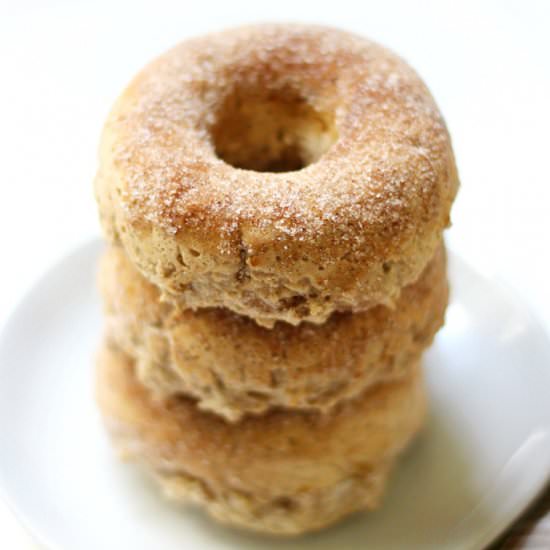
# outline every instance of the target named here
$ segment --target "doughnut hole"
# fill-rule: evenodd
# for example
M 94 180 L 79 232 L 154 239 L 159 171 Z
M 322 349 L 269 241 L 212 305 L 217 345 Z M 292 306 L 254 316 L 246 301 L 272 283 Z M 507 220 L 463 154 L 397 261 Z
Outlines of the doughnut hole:
M 287 172 L 299 170 L 317 161 L 328 150 L 338 137 L 332 113 L 318 111 L 302 97 L 292 90 L 279 90 L 261 94 L 237 89 L 228 95 L 218 112 L 215 123 L 211 128 L 211 136 L 217 156 L 228 164 L 237 168 L 262 172 Z

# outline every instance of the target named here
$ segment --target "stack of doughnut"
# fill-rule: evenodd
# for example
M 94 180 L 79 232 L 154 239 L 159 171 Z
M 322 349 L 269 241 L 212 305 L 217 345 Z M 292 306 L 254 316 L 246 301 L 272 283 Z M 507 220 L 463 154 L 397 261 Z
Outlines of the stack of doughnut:
M 320 529 L 355 511 L 371 509 L 378 505 L 394 462 L 421 428 L 426 407 L 420 358 L 443 323 L 448 296 L 445 250 L 442 237 L 459 182 L 448 132 L 431 95 L 416 73 L 393 53 L 359 36 L 318 26 L 268 24 L 244 27 L 185 41 L 147 66 L 131 83 L 114 106 L 102 134 L 96 192 L 101 219 L 109 244 L 100 265 L 100 284 L 107 326 L 98 361 L 98 399 L 108 431 L 121 454 L 146 466 L 170 497 L 199 504 L 222 523 L 287 536 Z

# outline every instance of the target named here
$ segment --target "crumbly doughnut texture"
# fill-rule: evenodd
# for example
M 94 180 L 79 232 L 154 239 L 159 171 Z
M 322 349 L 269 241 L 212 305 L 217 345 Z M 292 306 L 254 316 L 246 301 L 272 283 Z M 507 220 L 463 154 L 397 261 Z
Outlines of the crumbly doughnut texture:
M 314 26 L 269 24 L 244 27 L 185 41 L 147 66 L 131 83 L 113 108 L 102 135 L 96 193 L 105 230 L 113 241 L 120 241 L 132 261 L 145 276 L 188 308 L 225 307 L 270 328 L 275 321 L 323 323 L 335 311 L 362 311 L 378 303 L 393 303 L 402 287 L 416 280 L 437 248 L 459 183 L 448 131 L 432 97 L 417 74 L 396 55 L 366 39 L 334 29 Z
M 170 496 L 200 504 L 219 521 L 253 530 L 284 535 L 292 535 L 325 527 L 351 512 L 374 507 L 380 499 L 391 464 L 421 427 L 425 413 L 425 397 L 420 368 L 411 368 L 408 375 L 400 381 L 379 385 L 356 399 L 341 404 L 328 415 L 293 411 L 272 411 L 265 415 L 248 417 L 238 424 L 229 423 L 211 413 L 200 411 L 190 398 L 176 397 L 159 402 L 137 381 L 132 360 L 114 347 L 104 346 L 98 359 L 98 399 L 107 427 L 123 456 L 145 464 L 159 478 Z
M 380 305 L 361 313 L 335 313 L 322 325 L 303 323 L 297 327 L 278 322 L 271 330 L 258 326 L 254 321 L 222 309 L 183 311 L 161 300 L 159 290 L 139 274 L 119 247 L 107 250 L 101 262 L 99 279 L 106 317 L 106 333 L 118 346 L 136 360 L 138 378 L 158 397 L 180 393 L 196 397 L 199 408 L 210 410 L 235 422 L 247 413 L 261 413 L 273 407 L 291 407 L 327 411 L 341 400 L 355 397 L 371 385 L 404 376 L 412 363 L 417 361 L 443 323 L 448 296 L 445 250 L 442 244 L 416 283 L 404 288 L 394 309 Z

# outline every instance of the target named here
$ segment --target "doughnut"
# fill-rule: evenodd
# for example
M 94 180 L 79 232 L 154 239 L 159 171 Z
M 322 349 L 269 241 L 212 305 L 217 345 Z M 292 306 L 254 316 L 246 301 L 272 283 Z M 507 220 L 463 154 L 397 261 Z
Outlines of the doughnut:
M 120 248 L 114 247 L 107 250 L 100 264 L 100 288 L 104 303 L 107 336 L 136 361 L 138 379 L 159 398 L 179 393 L 193 396 L 201 409 L 209 410 L 237 422 L 245 413 L 262 413 L 273 407 L 312 409 L 326 412 L 340 400 L 354 397 L 373 384 L 403 376 L 431 342 L 437 330 L 442 326 L 448 297 L 445 250 L 442 244 L 417 282 L 404 288 L 394 310 L 380 304 L 362 313 L 334 313 L 324 325 L 303 323 L 296 327 L 278 321 L 272 330 L 259 326 L 253 321 L 224 309 L 180 310 L 161 300 L 159 290 L 139 274 Z
M 421 427 L 425 413 L 425 396 L 420 369 L 412 366 L 404 379 L 375 387 L 356 399 L 341 404 L 328 415 L 311 412 L 287 411 L 271 411 L 265 415 L 247 417 L 237 424 L 228 423 L 218 416 L 199 410 L 191 399 L 179 396 L 163 401 L 156 401 L 135 377 L 133 360 L 113 346 L 103 346 L 98 358 L 97 396 L 106 426 L 122 456 L 142 464 L 160 481 L 168 496 L 198 504 L 219 521 L 248 529 L 282 535 L 292 535 L 321 528 L 354 511 L 374 508 L 380 500 L 389 471 L 398 454 L 404 449 Z
M 186 309 L 224 307 L 270 328 L 278 320 L 297 325 L 302 322 L 323 323 L 336 311 L 364 311 L 378 304 L 393 305 L 403 287 L 416 281 L 439 245 L 442 230 L 450 224 L 450 209 L 459 185 L 449 134 L 439 111 L 425 84 L 404 61 L 379 45 L 346 32 L 318 26 L 266 24 L 243 27 L 185 41 L 143 68 L 115 103 L 102 134 L 95 187 L 103 225 L 112 242 L 120 244 L 143 275 Z

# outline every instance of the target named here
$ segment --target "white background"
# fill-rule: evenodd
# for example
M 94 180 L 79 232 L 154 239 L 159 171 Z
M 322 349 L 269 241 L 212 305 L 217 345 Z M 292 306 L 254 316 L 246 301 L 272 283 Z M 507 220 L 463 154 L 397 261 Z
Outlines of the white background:
M 142 64 L 186 36 L 253 20 L 297 20 L 331 24 L 362 33 L 389 46 L 408 60 L 427 81 L 445 116 L 452 135 L 463 187 L 453 211 L 454 225 L 447 238 L 452 248 L 476 267 L 510 284 L 525 298 L 550 330 L 550 319 L 550 119 L 550 2 L 455 2 L 357 1 L 305 2 L 276 0 L 272 2 L 231 0 L 217 3 L 204 0 L 168 2 L 44 2 L 0 2 L 0 258 L 0 326 L 25 290 L 54 261 L 76 245 L 99 233 L 91 184 L 95 169 L 97 141 L 102 122 L 115 96 Z M 12 550 L 36 547 L 0 503 L 0 547 Z

